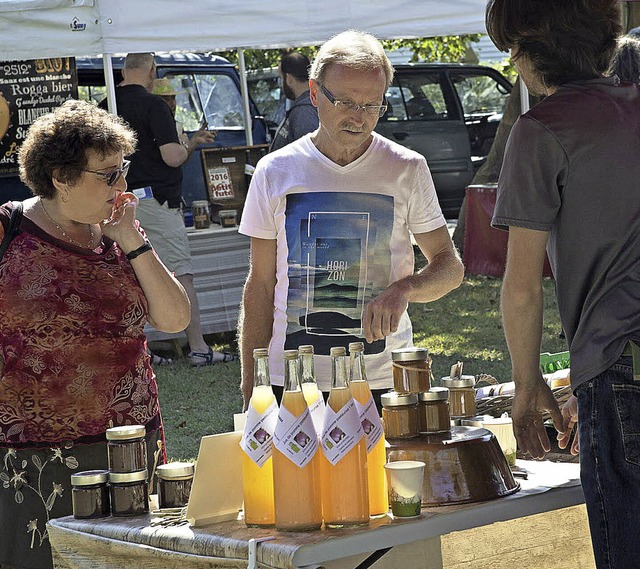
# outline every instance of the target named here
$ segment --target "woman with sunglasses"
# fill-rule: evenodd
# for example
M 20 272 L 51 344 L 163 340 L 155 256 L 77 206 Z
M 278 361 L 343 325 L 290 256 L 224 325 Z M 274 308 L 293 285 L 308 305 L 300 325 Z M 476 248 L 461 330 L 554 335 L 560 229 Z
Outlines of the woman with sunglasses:
M 19 228 L 0 261 L 0 481 L 0 567 L 50 568 L 52 563 L 45 524 L 49 519 L 72 514 L 70 474 L 108 467 L 105 431 L 112 426 L 145 425 L 149 474 L 153 474 L 155 465 L 165 461 L 164 438 L 155 378 L 146 350 L 145 322 L 167 332 L 181 331 L 188 323 L 190 311 L 185 291 L 157 257 L 135 218 L 137 198 L 126 190 L 127 156 L 135 150 L 135 134 L 120 118 L 81 101 L 68 101 L 52 112 L 35 120 L 19 152 L 20 175 L 35 196 L 23 202 L 24 213 Z M 6 232 L 14 203 L 0 205 L 0 240 Z

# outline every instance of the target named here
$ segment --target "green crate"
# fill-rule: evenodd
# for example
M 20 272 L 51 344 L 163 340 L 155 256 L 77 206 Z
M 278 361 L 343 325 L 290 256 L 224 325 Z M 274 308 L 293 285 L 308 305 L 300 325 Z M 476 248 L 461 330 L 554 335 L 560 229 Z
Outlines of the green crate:
M 552 373 L 562 369 L 566 369 L 570 367 L 570 360 L 569 351 L 550 354 L 552 353 L 540 353 L 540 368 L 543 373 Z

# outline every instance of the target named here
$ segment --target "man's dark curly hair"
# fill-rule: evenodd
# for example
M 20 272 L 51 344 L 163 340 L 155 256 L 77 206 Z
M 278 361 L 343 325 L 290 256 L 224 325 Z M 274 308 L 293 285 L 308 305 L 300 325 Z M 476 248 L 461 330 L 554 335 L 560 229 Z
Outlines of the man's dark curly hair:
M 503 52 L 515 47 L 520 55 L 526 55 L 547 86 L 558 86 L 569 82 L 597 78 L 606 74 L 616 47 L 616 41 L 622 30 L 619 0 L 489 0 L 486 10 L 486 25 L 488 33 L 495 45 Z
M 119 117 L 109 113 L 87 102 L 75 100 L 68 100 L 53 111 L 36 119 L 29 129 L 26 138 L 19 151 L 18 160 L 21 180 L 29 187 L 34 195 L 44 198 L 53 198 L 56 191 L 51 178 L 73 185 L 78 182 L 87 166 L 90 152 L 102 157 L 122 151 L 125 156 L 133 154 L 137 142 L 135 132 Z

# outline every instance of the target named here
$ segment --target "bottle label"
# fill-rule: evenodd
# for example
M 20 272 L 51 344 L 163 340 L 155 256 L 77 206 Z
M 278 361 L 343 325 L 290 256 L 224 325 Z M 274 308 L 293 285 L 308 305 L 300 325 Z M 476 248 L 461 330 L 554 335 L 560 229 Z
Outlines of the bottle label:
M 373 397 L 371 395 L 365 405 L 361 405 L 358 401 L 354 399 L 355 404 L 367 443 L 367 454 L 371 451 L 379 441 L 383 433 L 383 429 L 382 422 L 377 410 Z
M 309 411 L 316 432 L 319 439 L 322 433 L 325 413 L 325 403 L 321 392 L 318 397 L 309 407 Z
M 274 446 L 283 454 L 296 465 L 301 468 L 307 465 L 316 453 L 319 444 L 318 439 L 308 407 L 300 416 L 296 417 L 283 406 L 281 406 L 277 419 L 277 425 L 274 434 Z
M 357 445 L 363 436 L 363 432 L 361 424 L 359 420 L 354 400 L 352 399 L 336 413 L 333 410 L 330 405 L 326 405 L 324 423 L 321 440 L 321 444 L 324 455 L 331 464 L 335 465 Z
M 271 405 L 260 415 L 250 403 L 248 410 L 245 427 L 241 438 L 240 445 L 243 450 L 256 465 L 262 467 L 272 454 L 272 441 L 278 418 L 278 407 L 275 398 Z

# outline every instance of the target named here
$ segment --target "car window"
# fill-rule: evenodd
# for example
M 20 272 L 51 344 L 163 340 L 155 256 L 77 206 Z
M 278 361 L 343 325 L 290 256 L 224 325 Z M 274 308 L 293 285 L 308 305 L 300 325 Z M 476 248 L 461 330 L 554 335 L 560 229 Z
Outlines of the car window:
M 391 85 L 388 89 L 385 95 L 386 98 L 387 110 L 383 118 L 389 121 L 403 121 L 407 119 L 404 103 L 404 97 L 400 87 L 396 85 Z M 406 90 L 405 96 L 410 96 L 410 92 Z
M 443 91 L 440 73 L 436 71 L 431 73 L 408 73 L 400 75 L 396 80 L 400 86 L 405 108 L 406 120 L 436 120 L 447 119 L 449 115 L 447 105 Z
M 201 126 L 204 117 L 207 122 L 209 129 L 244 129 L 244 119 L 241 95 L 238 87 L 230 75 L 205 73 L 190 73 L 188 74 L 168 74 L 167 76 L 178 93 L 176 97 L 177 106 L 176 120 L 182 123 L 185 131 L 195 131 Z
M 502 114 L 504 110 L 509 94 L 508 90 L 492 76 L 480 72 L 476 73 L 464 72 L 466 73 L 451 72 L 450 76 L 457 92 L 463 108 L 463 111 L 466 117 L 473 115 L 481 114 L 485 115 L 492 114 Z
M 281 91 L 277 70 L 273 76 L 267 76 L 256 79 L 248 77 L 247 85 L 248 83 L 249 92 L 261 115 L 264 116 L 270 126 L 276 126 L 280 124 L 284 118 L 285 114 L 285 98 Z

